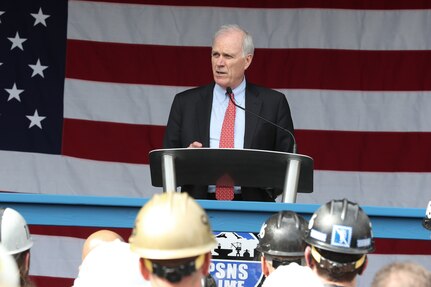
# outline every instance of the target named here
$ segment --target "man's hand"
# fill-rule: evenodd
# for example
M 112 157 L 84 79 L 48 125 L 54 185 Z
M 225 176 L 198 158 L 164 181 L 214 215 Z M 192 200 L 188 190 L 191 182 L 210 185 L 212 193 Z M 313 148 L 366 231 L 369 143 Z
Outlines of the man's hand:
M 202 148 L 203 144 L 202 146 L 202 143 L 196 141 L 192 143 L 189 145 L 189 148 Z

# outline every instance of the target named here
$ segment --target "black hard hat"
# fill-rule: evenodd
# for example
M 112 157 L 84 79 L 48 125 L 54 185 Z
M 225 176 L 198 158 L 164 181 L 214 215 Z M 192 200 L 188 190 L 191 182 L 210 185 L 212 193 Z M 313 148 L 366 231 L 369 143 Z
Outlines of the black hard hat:
M 268 218 L 262 226 L 259 235 L 259 242 L 256 249 L 260 252 L 274 256 L 289 256 L 293 257 L 304 256 L 304 252 L 306 245 L 305 241 L 304 241 L 307 229 L 307 221 L 301 216 L 292 211 L 281 211 Z
M 372 234 L 372 228 L 370 220 L 367 215 L 358 204 L 351 202 L 346 199 L 341 200 L 333 200 L 321 206 L 312 216 L 309 223 L 309 232 L 307 233 L 306 242 L 323 250 L 347 254 L 366 254 L 374 251 L 374 242 Z

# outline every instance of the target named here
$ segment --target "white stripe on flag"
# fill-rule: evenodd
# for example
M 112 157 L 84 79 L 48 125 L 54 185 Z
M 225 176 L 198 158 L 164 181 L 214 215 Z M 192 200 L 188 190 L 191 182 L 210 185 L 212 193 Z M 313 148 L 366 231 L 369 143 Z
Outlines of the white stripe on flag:
M 149 165 L 114 163 L 110 163 L 62 156 L 0 151 L 0 162 L 8 162 L 7 170 L 4 166 L 0 166 L 0 190 L 28 193 L 59 194 L 99 196 L 148 197 L 155 193 L 161 192 L 162 189 L 151 185 Z M 298 194 L 298 203 L 322 204 L 327 201 L 337 198 L 346 197 L 363 205 L 423 208 L 425 203 L 422 192 L 431 186 L 431 173 L 389 173 L 316 171 L 314 173 L 314 192 L 310 194 Z M 408 190 L 409 196 L 405 195 Z
M 427 132 L 431 131 L 431 122 L 428 111 L 431 111 L 431 92 L 412 91 L 414 92 L 380 91 L 344 91 L 322 90 L 279 90 L 287 95 L 293 118 L 296 129 L 331 130 L 358 131 L 390 131 L 411 132 L 416 131 Z
M 68 278 L 76 278 L 79 270 L 79 266 L 81 263 L 82 248 L 84 243 L 84 239 L 59 236 L 32 235 L 34 242 L 32 249 L 31 247 L 30 275 L 59 277 Z
M 186 89 L 179 87 L 157 86 L 108 83 L 69 79 L 66 79 L 65 83 L 64 102 L 64 114 L 65 118 L 125 123 L 134 124 L 160 125 L 165 126 L 168 118 L 170 108 L 175 94 Z
M 334 199 L 338 199 L 347 198 L 362 205 L 377 206 L 424 208 L 429 198 L 424 197 L 424 192 L 429 189 L 431 182 L 431 173 L 386 172 L 350 172 L 328 171 L 314 171 L 314 192 L 309 194 L 298 193 L 297 203 L 322 204 Z
M 9 163 L 6 165 L 0 165 L 0 190 L 27 193 L 103 196 L 146 197 L 150 197 L 153 193 L 161 192 L 161 188 L 152 187 L 151 182 L 149 166 L 141 164 L 130 164 L 98 161 L 74 158 L 65 156 L 41 154 L 18 152 L 0 151 L 0 162 Z
M 296 129 L 329 130 L 360 131 L 431 131 L 431 121 L 427 120 L 428 113 L 431 109 L 431 92 L 388 92 L 309 90 L 296 90 L 278 89 L 287 95 Z M 171 104 L 176 93 L 183 91 L 186 87 L 120 84 L 67 79 L 65 85 L 65 118 L 88 120 L 164 126 L 167 121 Z
M 312 48 L 335 49 L 386 50 L 425 50 L 431 48 L 431 36 L 429 38 L 431 10 L 357 10 L 335 9 L 262 9 L 205 7 L 187 7 L 99 3 L 84 1 L 69 1 L 68 38 L 73 39 L 107 42 L 183 46 L 210 46 L 212 33 L 222 24 L 231 23 L 233 19 L 253 35 L 256 47 L 261 48 Z M 397 35 L 393 37 L 382 37 L 382 35 Z M 153 29 L 147 27 L 157 27 L 157 32 Z

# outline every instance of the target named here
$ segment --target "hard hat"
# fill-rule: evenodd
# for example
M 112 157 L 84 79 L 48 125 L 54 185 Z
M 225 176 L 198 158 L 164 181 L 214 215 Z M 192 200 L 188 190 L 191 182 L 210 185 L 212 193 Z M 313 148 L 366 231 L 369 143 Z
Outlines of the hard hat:
M 0 286 L 5 287 L 16 287 L 20 286 L 20 276 L 16 261 L 15 260 L 8 252 L 4 247 L 4 246 L 0 244 Z
M 306 246 L 305 239 L 307 228 L 307 221 L 301 216 L 292 211 L 286 211 L 281 211 L 271 216 L 264 222 L 258 235 L 259 239 L 259 242 L 256 249 L 260 252 L 274 256 L 289 256 L 293 257 L 304 256 L 304 251 Z
M 137 216 L 132 234 L 129 240 L 131 246 L 131 250 L 139 254 L 139 256 L 148 259 L 176 259 L 192 257 L 207 253 L 213 249 L 217 243 L 212 232 L 207 214 L 197 202 L 186 193 L 168 192 L 160 194 L 156 194 L 142 207 Z
M 320 249 L 338 253 L 351 254 L 366 254 L 374 251 L 374 243 L 371 223 L 369 218 L 359 205 L 344 198 L 343 200 L 333 200 L 323 205 L 314 213 L 309 222 L 309 231 L 306 237 L 306 242 Z
M 33 244 L 27 223 L 21 214 L 11 208 L 0 208 L 0 241 L 3 245 L 9 254 L 13 255 L 22 252 L 31 248 Z

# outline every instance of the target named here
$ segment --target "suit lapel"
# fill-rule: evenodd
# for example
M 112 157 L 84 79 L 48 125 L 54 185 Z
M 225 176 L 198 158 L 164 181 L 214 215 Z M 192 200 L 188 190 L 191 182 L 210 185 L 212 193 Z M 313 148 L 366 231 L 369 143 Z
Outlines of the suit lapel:
M 245 108 L 250 111 L 256 114 L 260 113 L 261 106 L 262 104 L 262 100 L 257 89 L 255 89 L 253 85 L 247 84 L 246 88 L 245 99 Z M 246 112 L 245 117 L 245 127 L 244 144 L 244 148 L 248 149 L 251 148 L 252 141 L 254 136 L 256 127 L 259 120 L 256 116 L 250 113 Z
M 210 84 L 205 87 L 202 91 L 199 104 L 196 107 L 196 115 L 199 137 L 201 140 L 204 147 L 209 147 L 209 140 L 210 124 L 212 104 L 213 98 L 213 94 L 214 84 Z

